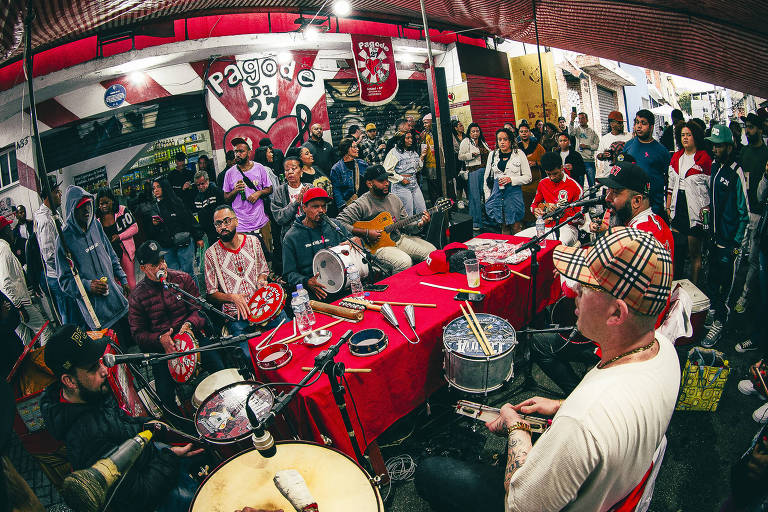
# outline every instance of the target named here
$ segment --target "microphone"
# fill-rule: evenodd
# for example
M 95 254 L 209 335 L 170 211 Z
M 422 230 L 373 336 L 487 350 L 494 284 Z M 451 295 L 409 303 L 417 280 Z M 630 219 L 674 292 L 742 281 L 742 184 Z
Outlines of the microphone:
M 555 209 L 545 214 L 543 217 L 545 220 L 552 217 L 560 214 L 566 209 L 585 206 L 591 206 L 605 203 L 605 194 L 595 197 L 591 197 L 583 198 L 573 202 L 564 205 Z
M 167 288 L 167 284 L 165 282 L 166 276 L 167 278 L 167 273 L 165 270 L 159 269 L 156 273 L 156 277 L 161 283 L 166 288 Z
M 153 353 L 143 353 L 121 354 L 113 354 L 103 354 L 102 360 L 105 367 L 111 368 L 119 364 L 145 361 L 165 354 Z
M 250 403 L 250 394 L 247 399 L 246 408 L 246 414 L 252 428 L 252 433 L 251 437 L 254 447 L 263 457 L 268 458 L 273 457 L 276 453 L 276 448 L 274 443 L 274 439 L 270 432 L 262 427 Z
M 569 343 L 573 341 L 578 334 L 579 332 L 577 327 L 575 325 L 572 330 L 569 334 L 567 338 L 567 342 Z
M 85 512 L 99 512 L 106 502 L 108 493 L 115 484 L 132 466 L 139 457 L 153 436 L 152 431 L 146 430 L 125 441 L 106 457 L 99 460 L 90 467 L 72 473 L 64 479 L 61 490 L 61 495 L 72 509 Z

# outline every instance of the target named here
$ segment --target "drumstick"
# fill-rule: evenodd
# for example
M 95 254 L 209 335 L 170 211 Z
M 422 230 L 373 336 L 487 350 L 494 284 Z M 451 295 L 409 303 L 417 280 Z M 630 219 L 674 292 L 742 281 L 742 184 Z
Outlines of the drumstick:
M 464 305 L 460 303 L 459 305 L 462 313 L 464 316 L 471 330 L 478 342 L 483 351 L 487 356 L 491 355 L 489 351 L 485 345 L 484 345 L 483 341 L 463 306 Z
M 489 342 L 483 327 L 481 326 L 469 301 L 464 301 L 469 312 L 471 317 L 475 323 L 484 343 L 491 355 L 495 355 L 494 351 Z
M 403 302 L 385 301 L 377 301 L 373 300 L 372 303 L 377 304 L 388 304 L 392 305 L 401 306 L 411 305 L 415 307 L 423 307 L 436 308 L 437 306 L 436 304 L 416 303 Z
M 527 280 L 530 280 L 530 276 L 528 276 L 526 275 L 511 269 L 509 269 L 511 273 L 512 273 Z
M 369 368 L 345 368 L 344 372 L 349 373 L 370 373 L 372 370 Z M 314 369 L 314 367 L 301 367 L 302 371 L 310 371 Z
M 346 319 L 337 319 L 327 324 L 317 328 L 318 329 L 313 329 L 309 332 L 292 337 L 288 339 L 280 340 L 274 343 L 284 343 L 286 344 L 291 343 L 308 335 L 312 332 L 319 330 L 323 330 L 338 324 L 343 321 L 346 321 Z
M 460 288 L 449 287 L 425 282 L 420 282 L 420 284 L 427 286 L 453 291 L 460 292 L 477 294 L 481 294 L 481 292 L 477 290 L 473 290 Z

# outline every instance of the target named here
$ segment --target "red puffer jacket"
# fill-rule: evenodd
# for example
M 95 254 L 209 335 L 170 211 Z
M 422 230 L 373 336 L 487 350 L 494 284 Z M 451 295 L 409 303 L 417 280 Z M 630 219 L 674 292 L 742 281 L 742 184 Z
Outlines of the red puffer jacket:
M 164 352 L 159 342 L 159 336 L 172 328 L 174 334 L 178 332 L 184 322 L 189 321 L 193 326 L 196 333 L 201 331 L 205 323 L 204 318 L 198 313 L 199 307 L 190 305 L 177 298 L 178 294 L 174 291 L 163 287 L 161 283 L 144 278 L 130 294 L 128 320 L 132 334 L 142 351 Z M 168 269 L 167 280 L 180 286 L 180 288 L 195 296 L 199 296 L 198 289 L 193 279 L 186 273 Z

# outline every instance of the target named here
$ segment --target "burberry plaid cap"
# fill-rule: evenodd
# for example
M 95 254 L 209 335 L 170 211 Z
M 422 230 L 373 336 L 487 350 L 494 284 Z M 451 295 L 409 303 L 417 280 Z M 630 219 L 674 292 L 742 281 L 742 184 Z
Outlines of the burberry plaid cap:
M 613 296 L 626 302 L 629 307 L 641 314 L 654 316 L 660 314 L 664 308 L 671 291 L 672 269 L 672 262 L 670 254 L 650 233 L 627 227 L 616 227 L 611 229 L 589 249 L 583 249 L 561 245 L 555 248 L 553 256 L 555 267 L 562 275 L 588 285 L 597 286 Z

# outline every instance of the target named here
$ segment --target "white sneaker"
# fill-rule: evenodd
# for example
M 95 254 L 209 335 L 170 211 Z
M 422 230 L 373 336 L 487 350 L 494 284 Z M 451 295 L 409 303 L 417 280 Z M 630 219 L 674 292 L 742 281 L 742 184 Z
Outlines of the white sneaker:
M 756 350 L 758 348 L 756 344 L 753 343 L 751 339 L 748 339 L 735 345 L 735 350 L 740 353 L 744 353 L 750 351 Z
M 701 345 L 706 348 L 711 348 L 721 339 L 724 326 L 719 320 L 715 320 L 709 330 Z
M 737 388 L 742 394 L 747 395 L 754 395 L 759 394 L 754 385 L 750 379 L 746 379 L 739 381 Z
M 754 421 L 761 424 L 765 424 L 768 420 L 768 402 L 762 405 L 762 406 L 755 410 L 752 416 Z

